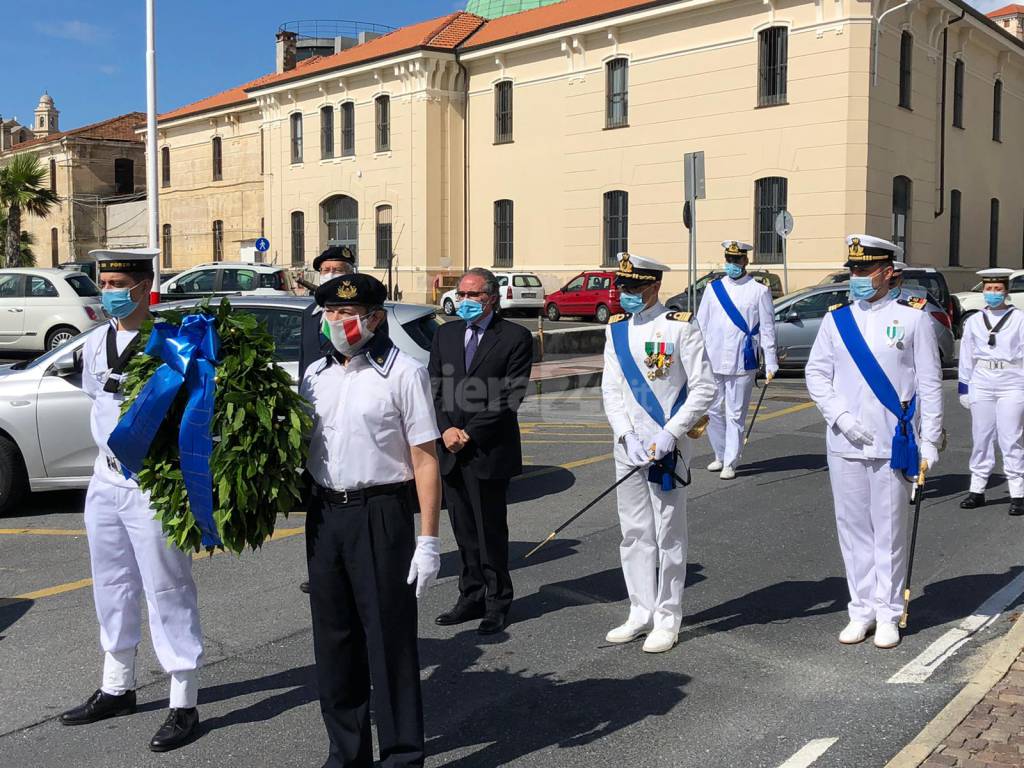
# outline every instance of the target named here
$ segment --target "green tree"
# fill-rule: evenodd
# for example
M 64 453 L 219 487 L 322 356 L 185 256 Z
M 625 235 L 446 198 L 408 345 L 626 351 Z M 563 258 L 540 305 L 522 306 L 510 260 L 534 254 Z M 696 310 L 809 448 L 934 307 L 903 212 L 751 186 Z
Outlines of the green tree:
M 8 164 L 0 169 L 0 210 L 6 211 L 7 224 L 4 231 L 5 249 L 4 266 L 18 266 L 17 262 L 22 252 L 22 214 L 45 217 L 59 200 L 58 195 L 43 184 L 47 173 L 37 158 L 31 154 L 21 154 L 15 156 Z
M 34 238 L 26 231 L 20 232 L 20 246 L 18 255 L 15 259 L 11 261 L 11 266 L 22 267 L 32 267 L 36 265 L 36 258 L 32 248 L 34 244 Z M 7 264 L 6 253 L 6 235 L 7 219 L 4 212 L 0 210 L 0 247 L 0 264 Z

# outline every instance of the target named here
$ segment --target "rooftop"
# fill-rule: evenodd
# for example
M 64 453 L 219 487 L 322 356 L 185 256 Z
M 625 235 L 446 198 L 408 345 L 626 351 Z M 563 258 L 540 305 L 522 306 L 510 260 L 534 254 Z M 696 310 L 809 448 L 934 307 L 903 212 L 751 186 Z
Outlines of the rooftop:
M 28 148 L 42 145 L 67 138 L 109 140 L 142 143 L 142 138 L 136 134 L 136 127 L 147 119 L 145 113 L 139 112 L 132 112 L 75 129 L 57 132 L 16 144 L 10 151 L 21 151 Z
M 1024 5 L 1018 4 L 1011 4 L 986 14 L 990 18 L 998 18 L 1010 15 L 1024 14 Z

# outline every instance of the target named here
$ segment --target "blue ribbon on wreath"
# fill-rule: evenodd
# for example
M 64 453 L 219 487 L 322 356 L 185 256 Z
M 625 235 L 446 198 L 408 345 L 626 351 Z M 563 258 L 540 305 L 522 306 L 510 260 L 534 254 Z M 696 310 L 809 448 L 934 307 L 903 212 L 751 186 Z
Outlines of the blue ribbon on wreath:
M 204 314 L 187 315 L 179 327 L 164 322 L 155 324 L 144 352 L 164 362 L 144 386 L 126 413 L 122 416 L 108 440 L 108 446 L 126 470 L 134 474 L 139 474 L 153 441 L 180 389 L 184 386 L 188 399 L 182 417 L 179 432 L 180 465 L 191 510 L 202 535 L 202 545 L 207 548 L 221 545 L 213 512 L 213 485 L 210 458 L 213 444 L 211 432 L 215 394 L 215 373 L 220 346 L 214 318 Z

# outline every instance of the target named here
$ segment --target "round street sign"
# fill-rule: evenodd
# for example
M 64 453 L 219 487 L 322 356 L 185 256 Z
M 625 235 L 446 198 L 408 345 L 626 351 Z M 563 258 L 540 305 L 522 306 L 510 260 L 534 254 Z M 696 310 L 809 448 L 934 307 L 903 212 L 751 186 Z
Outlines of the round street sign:
M 792 216 L 788 210 L 781 210 L 777 216 L 774 224 L 776 233 L 783 238 L 787 238 L 794 228 L 794 221 Z
M 258 238 L 255 243 L 255 249 L 259 252 L 263 253 L 268 251 L 270 247 L 270 241 L 266 238 Z

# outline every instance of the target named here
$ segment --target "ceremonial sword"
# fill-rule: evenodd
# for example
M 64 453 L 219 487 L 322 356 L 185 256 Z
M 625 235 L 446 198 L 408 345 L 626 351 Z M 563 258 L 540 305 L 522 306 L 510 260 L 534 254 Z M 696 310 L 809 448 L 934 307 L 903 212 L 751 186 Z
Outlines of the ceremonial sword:
M 916 496 L 914 507 L 914 512 L 908 559 L 908 564 L 905 587 L 903 596 L 904 600 L 904 607 L 899 622 L 899 628 L 906 629 L 909 613 L 909 606 L 911 594 L 910 583 L 915 551 L 919 517 L 923 499 L 923 489 L 925 481 L 925 463 L 922 461 L 914 488 Z
M 770 381 L 766 380 L 750 424 L 744 439 L 744 445 L 746 445 L 755 423 L 766 393 Z

